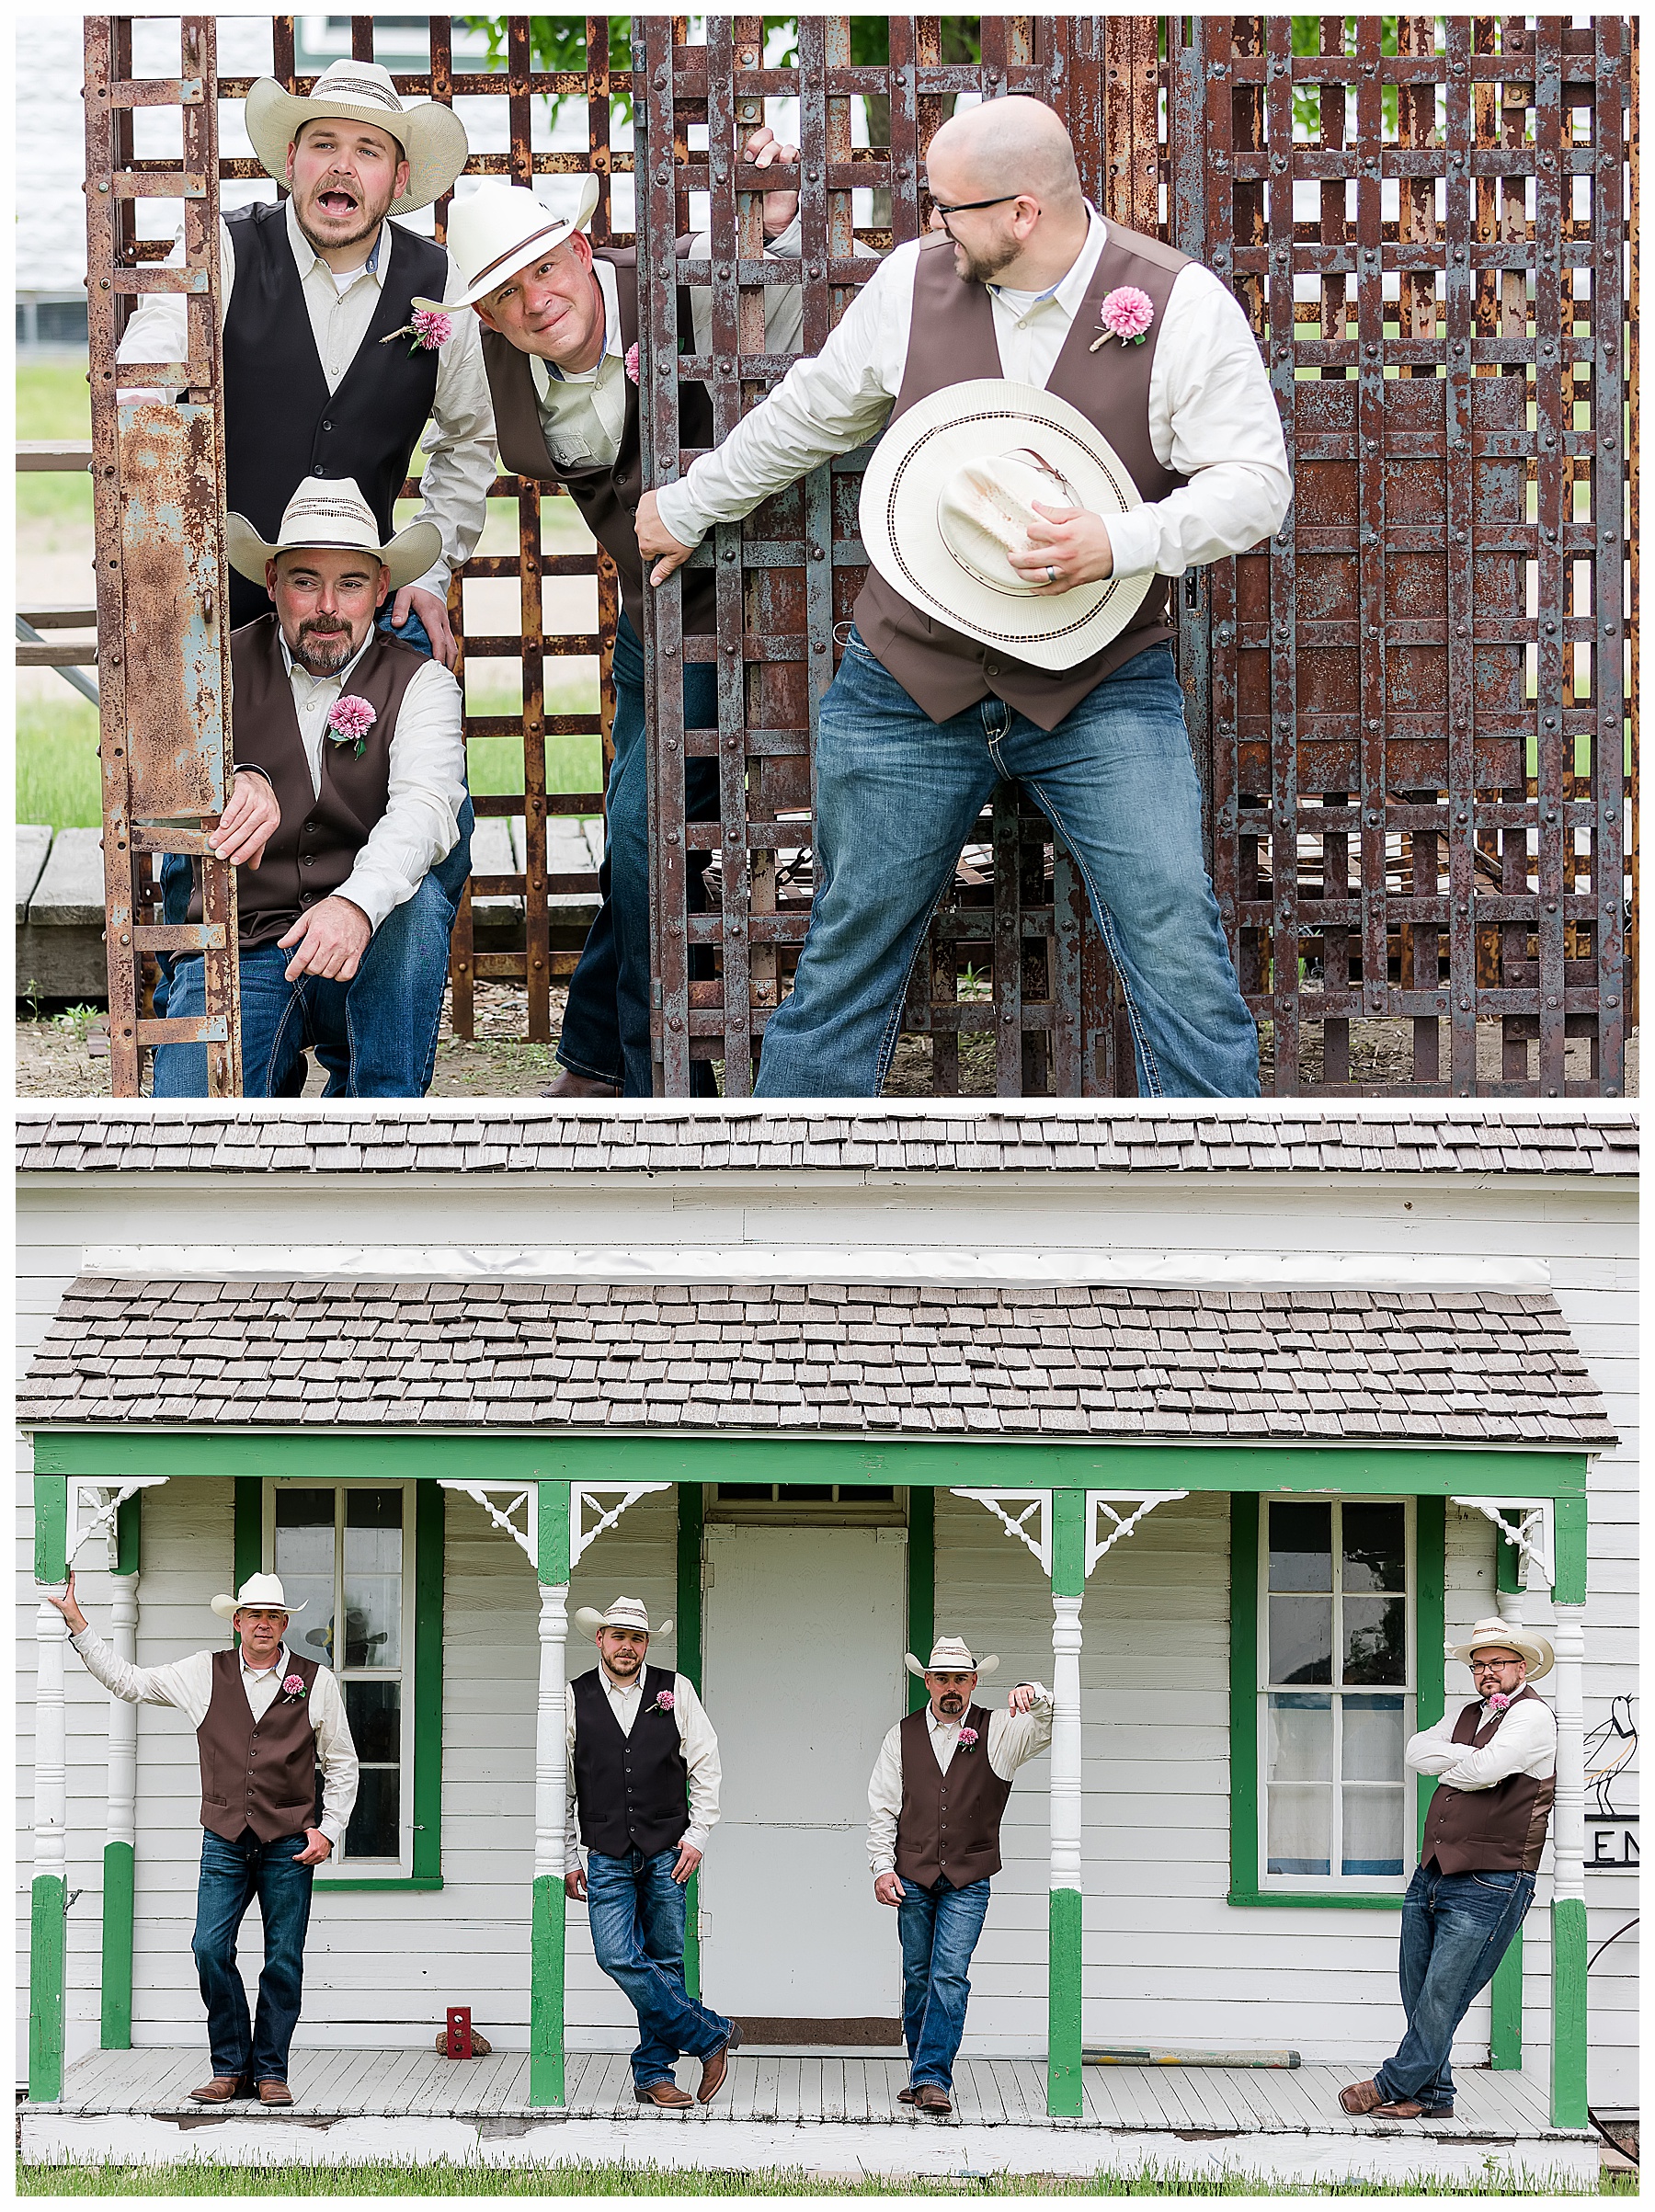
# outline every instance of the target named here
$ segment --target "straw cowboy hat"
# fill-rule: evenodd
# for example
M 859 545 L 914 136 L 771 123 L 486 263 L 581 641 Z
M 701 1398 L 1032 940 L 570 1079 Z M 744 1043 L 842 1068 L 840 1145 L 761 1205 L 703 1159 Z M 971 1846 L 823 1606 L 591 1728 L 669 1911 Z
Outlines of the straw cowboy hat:
M 1468 1665 L 1475 1651 L 1501 1648 L 1513 1651 L 1526 1662 L 1528 1682 L 1536 1682 L 1551 1670 L 1556 1658 L 1551 1642 L 1518 1625 L 1492 1616 L 1476 1622 L 1467 1637 L 1458 1643 L 1444 1644 L 1444 1656 Z
M 1158 578 L 1147 573 L 1081 585 L 1044 598 L 1010 565 L 1009 553 L 1026 550 L 1034 505 L 1080 507 L 1111 520 L 1143 504 L 1131 475 L 1099 430 L 1072 405 L 1056 394 L 1008 380 L 982 379 L 953 384 L 923 397 L 886 428 L 865 471 L 860 502 L 860 530 L 871 562 L 886 581 L 922 612 L 1028 665 L 1066 669 L 1100 650 L 1126 627 Z
M 381 545 L 377 521 L 353 480 L 304 479 L 287 506 L 276 542 L 267 543 L 245 517 L 233 512 L 226 519 L 226 550 L 230 564 L 253 582 L 264 584 L 267 563 L 281 552 L 304 548 L 346 548 L 371 552 L 388 567 L 391 589 L 398 589 L 426 574 L 440 553 L 440 533 L 436 524 L 418 520 L 397 532 L 387 544 Z
M 590 1634 L 604 1626 L 633 1629 L 647 1636 L 653 1633 L 667 1634 L 672 1627 L 671 1618 L 665 1619 L 653 1631 L 643 1601 L 622 1595 L 616 1598 L 607 1611 L 600 1613 L 590 1607 L 576 1608 L 575 1618 L 579 1626 Z
M 404 107 L 389 72 L 376 63 L 340 59 L 328 64 L 308 97 L 291 95 L 273 77 L 257 78 L 249 89 L 245 105 L 245 129 L 259 161 L 279 183 L 286 182 L 287 150 L 306 122 L 326 117 L 366 122 L 385 131 L 400 143 L 409 166 L 408 190 L 388 211 L 397 216 L 430 204 L 449 190 L 465 165 L 469 149 L 464 127 L 450 108 L 429 100 Z
M 599 200 L 599 180 L 591 175 L 564 175 L 546 180 L 545 197 L 525 187 L 488 181 L 455 201 L 448 222 L 446 245 L 465 289 L 459 297 L 443 302 L 450 312 L 477 302 L 533 260 L 538 259 L 589 223 Z
M 981 1675 L 992 1674 L 1000 1664 L 997 1654 L 979 1659 L 973 1658 L 965 1642 L 961 1638 L 940 1636 L 934 1641 L 930 1659 L 923 1664 L 911 1653 L 905 1653 L 906 1665 L 911 1674 L 921 1678 L 926 1672 L 970 1672 Z
M 248 1578 L 236 1596 L 223 1593 L 211 1599 L 211 1610 L 222 1618 L 231 1619 L 238 1609 L 245 1607 L 276 1608 L 291 1614 L 303 1609 L 305 1602 L 291 1603 L 286 1599 L 280 1579 L 273 1574 L 257 1573 Z

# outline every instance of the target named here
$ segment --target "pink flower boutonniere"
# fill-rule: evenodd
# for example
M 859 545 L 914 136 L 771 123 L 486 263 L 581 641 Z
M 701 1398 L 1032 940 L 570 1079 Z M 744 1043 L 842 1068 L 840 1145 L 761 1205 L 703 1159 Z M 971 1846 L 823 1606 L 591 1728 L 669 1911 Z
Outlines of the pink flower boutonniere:
M 635 341 L 626 351 L 623 364 L 626 376 L 635 385 L 640 382 L 639 346 Z
M 967 1727 L 960 1729 L 957 1740 L 959 1748 L 963 1750 L 968 1752 L 974 1750 L 978 1740 L 978 1732 L 974 1728 Z
M 377 720 L 377 711 L 370 701 L 356 695 L 345 694 L 337 701 L 328 713 L 325 726 L 334 742 L 339 745 L 353 744 L 355 755 L 359 757 L 363 753 L 367 735 Z
M 1486 1701 L 1490 1711 L 1496 1714 L 1501 1714 L 1508 1709 L 1512 1700 L 1501 1693 L 1492 1693 Z
M 675 1706 L 675 1697 L 672 1690 L 663 1690 L 657 1695 L 656 1699 L 648 1710 L 654 1712 L 671 1713 Z
M 453 334 L 453 321 L 450 315 L 435 305 L 416 305 L 409 324 L 389 334 L 380 341 L 382 345 L 401 336 L 411 336 L 414 341 L 409 349 L 411 354 L 422 350 L 435 350 L 449 342 Z
M 1089 349 L 1094 352 L 1112 337 L 1123 344 L 1142 344 L 1155 317 L 1155 306 L 1149 296 L 1138 288 L 1124 285 L 1110 292 L 1101 302 L 1100 311 L 1101 333 Z
M 281 1685 L 282 1692 L 290 1702 L 296 1701 L 305 1696 L 306 1687 L 302 1678 L 296 1673 L 291 1673 L 285 1678 Z

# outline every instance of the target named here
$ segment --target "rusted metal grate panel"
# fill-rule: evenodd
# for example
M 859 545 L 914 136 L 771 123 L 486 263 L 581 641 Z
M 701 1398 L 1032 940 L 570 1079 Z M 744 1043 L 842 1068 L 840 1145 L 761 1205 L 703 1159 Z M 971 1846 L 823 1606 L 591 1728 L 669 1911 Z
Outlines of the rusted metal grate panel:
M 1211 569 L 1204 605 L 1185 614 L 1183 667 L 1200 671 L 1211 757 L 1215 880 L 1245 994 L 1262 1027 L 1274 1090 L 1535 1095 L 1622 1093 L 1626 1034 L 1627 451 L 1626 271 L 1631 25 L 1619 18 L 1397 17 L 1315 18 L 1320 51 L 1295 53 L 1292 17 L 1172 17 L 1174 239 L 1229 279 L 1250 311 L 1284 417 L 1295 477 L 1295 508 L 1271 546 Z M 1375 1022 L 1410 1024 L 1411 1051 L 1387 1056 Z

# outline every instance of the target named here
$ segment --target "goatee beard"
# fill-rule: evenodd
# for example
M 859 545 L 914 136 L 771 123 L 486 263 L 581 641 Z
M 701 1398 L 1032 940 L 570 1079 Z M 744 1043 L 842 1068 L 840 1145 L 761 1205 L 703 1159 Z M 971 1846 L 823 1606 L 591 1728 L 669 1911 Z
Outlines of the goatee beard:
M 985 285 L 995 281 L 1010 264 L 1017 259 L 1022 249 L 1014 244 L 993 256 L 975 256 L 956 241 L 956 251 L 964 258 L 964 275 L 968 279 Z
M 325 249 L 330 251 L 366 242 L 373 236 L 382 219 L 382 211 L 371 211 L 364 202 L 360 209 L 360 224 L 358 229 L 345 235 L 322 236 L 314 232 L 302 214 L 295 214 L 302 233 L 319 257 Z
M 348 628 L 335 633 L 321 634 L 302 628 L 296 645 L 291 648 L 293 659 L 314 678 L 336 675 L 350 658 L 353 647 Z

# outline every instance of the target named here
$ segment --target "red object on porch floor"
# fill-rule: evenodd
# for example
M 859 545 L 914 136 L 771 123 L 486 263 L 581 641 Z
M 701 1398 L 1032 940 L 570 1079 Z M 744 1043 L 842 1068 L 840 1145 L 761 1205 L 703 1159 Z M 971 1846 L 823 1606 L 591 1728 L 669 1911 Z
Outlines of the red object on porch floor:
M 447 2012 L 446 2052 L 451 2058 L 470 2058 L 473 2055 L 472 2015 L 470 2006 L 450 2006 Z

